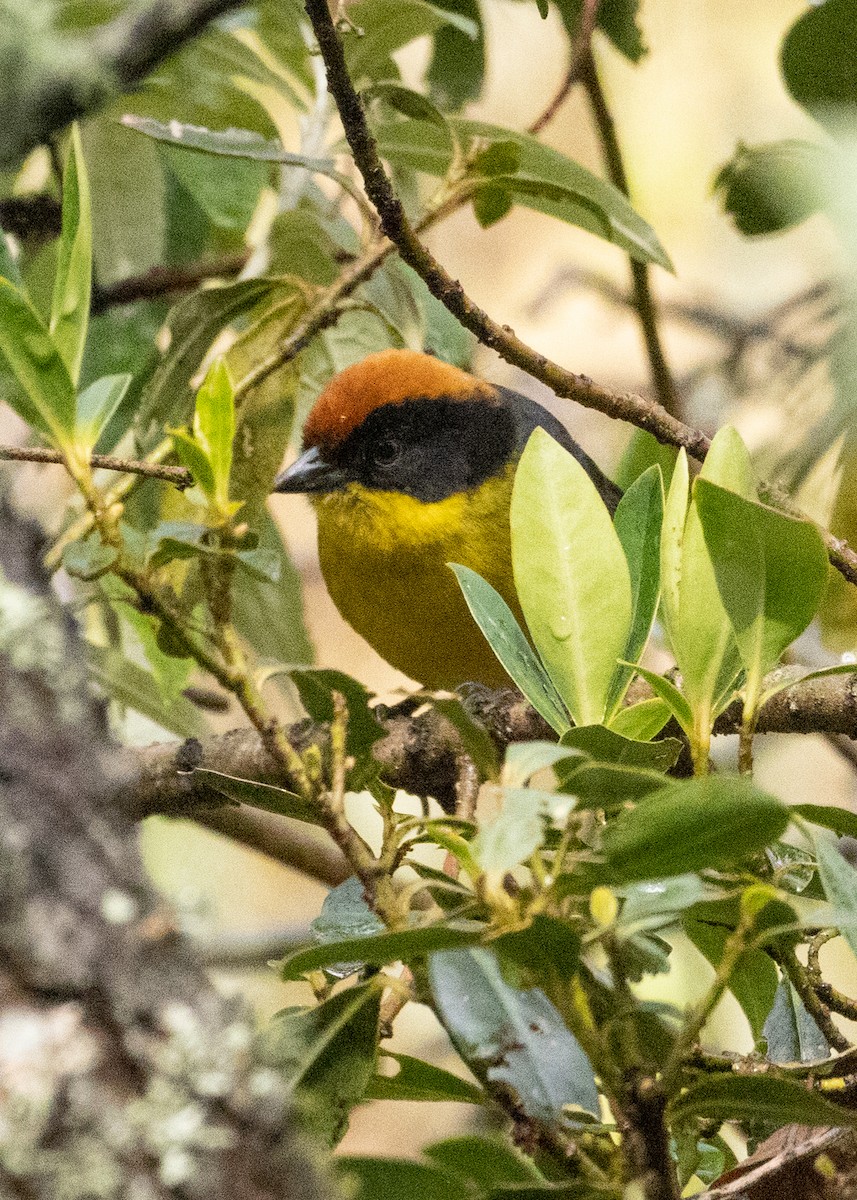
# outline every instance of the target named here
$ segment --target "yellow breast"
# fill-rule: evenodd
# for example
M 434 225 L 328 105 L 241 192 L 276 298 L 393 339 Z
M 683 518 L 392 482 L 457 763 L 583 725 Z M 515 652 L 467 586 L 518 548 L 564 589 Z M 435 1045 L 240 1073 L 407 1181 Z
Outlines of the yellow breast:
M 509 530 L 509 507 L 513 474 L 512 467 L 470 492 L 458 493 L 436 503 L 424 503 L 402 493 L 377 491 L 351 483 L 346 489 L 313 498 L 318 514 L 319 557 L 327 587 L 342 616 L 393 666 L 430 688 L 451 688 L 470 680 L 496 687 L 510 682 L 469 613 L 449 562 L 461 563 L 478 572 L 498 590 L 520 618 L 512 578 Z

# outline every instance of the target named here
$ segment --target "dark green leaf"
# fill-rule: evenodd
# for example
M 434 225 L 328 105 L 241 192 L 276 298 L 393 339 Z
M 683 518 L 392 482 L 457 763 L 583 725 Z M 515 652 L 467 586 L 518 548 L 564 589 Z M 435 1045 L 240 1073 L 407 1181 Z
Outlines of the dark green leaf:
M 797 20 L 784 39 L 781 52 L 781 64 L 785 82 L 793 98 L 823 120 L 826 111 L 840 106 L 857 104 L 857 7 L 854 0 L 827 0 L 824 4 L 812 7 Z
M 544 914 L 537 914 L 527 928 L 502 935 L 493 942 L 493 947 L 500 957 L 514 964 L 532 976 L 534 980 L 548 980 L 552 977 L 565 981 L 572 979 L 577 972 L 581 946 L 580 936 L 564 921 Z
M 365 89 L 362 93 L 365 101 L 381 101 L 403 115 L 418 121 L 426 121 L 446 132 L 449 138 L 449 129 L 446 119 L 432 101 L 418 92 L 394 82 L 378 82 Z
M 286 164 L 329 175 L 335 168 L 334 160 L 314 158 L 286 151 L 279 142 L 267 140 L 255 132 L 243 129 L 214 130 L 173 121 L 163 123 L 148 117 L 126 114 L 122 119 L 122 125 L 163 143 L 216 156 Z
M 408 1055 L 384 1052 L 382 1059 L 395 1063 L 399 1069 L 395 1075 L 377 1074 L 364 1094 L 366 1100 L 395 1100 L 453 1102 L 476 1104 L 485 1103 L 485 1095 L 477 1086 L 447 1071 Z
M 745 777 L 709 776 L 669 785 L 641 801 L 634 810 L 621 815 L 605 832 L 604 847 L 608 866 L 616 882 L 660 878 L 730 865 L 763 848 L 782 834 L 789 821 L 789 809 L 773 796 L 759 790 Z
M 443 1024 L 465 1061 L 472 1064 L 477 1075 L 512 1089 L 526 1116 L 553 1124 L 569 1120 L 567 1106 L 575 1106 L 596 1116 L 599 1112 L 598 1094 L 590 1063 L 558 1013 L 540 990 L 519 991 L 506 985 L 495 957 L 485 948 L 432 955 L 429 965 L 429 976 L 437 1010 Z
M 374 743 L 387 735 L 387 730 L 378 721 L 369 704 L 370 694 L 364 686 L 342 672 L 330 669 L 300 669 L 288 672 L 300 695 L 301 701 L 309 716 L 316 722 L 329 723 L 334 717 L 333 692 L 338 692 L 345 698 L 348 709 L 348 726 L 346 744 L 347 753 L 356 756 L 366 753 Z
M 354 27 L 344 35 L 344 47 L 349 74 L 358 85 L 363 79 L 390 79 L 397 73 L 391 58 L 393 52 L 421 36 L 432 34 L 445 25 L 453 25 L 468 37 L 477 37 L 477 29 L 473 22 L 455 11 L 420 0 L 397 0 L 396 6 L 390 6 L 387 0 L 360 0 L 350 6 L 348 16 Z
M 266 1029 L 262 1043 L 262 1057 L 282 1072 L 300 1098 L 302 1115 L 307 1118 L 314 1132 L 332 1145 L 346 1133 L 349 1110 L 362 1099 L 375 1071 L 378 1035 L 378 1022 L 382 989 L 375 981 L 346 989 L 317 1007 L 308 1009 L 288 1009 L 278 1014 Z
M 161 149 L 165 163 L 206 215 L 215 227 L 243 234 L 252 218 L 261 190 L 269 180 L 270 169 L 267 163 L 246 158 L 218 157 L 197 151 L 180 149 L 165 144 Z
M 857 813 L 834 806 L 807 804 L 792 805 L 792 811 L 806 820 L 816 825 L 829 829 L 838 834 L 857 838 Z
M 686 699 L 671 681 L 660 675 L 637 665 L 636 672 L 651 686 L 657 697 L 665 703 L 682 728 L 686 731 L 691 730 L 693 719 L 691 709 Z
M 641 800 L 650 794 L 663 788 L 669 781 L 660 771 L 617 764 L 583 762 L 580 767 L 567 772 L 561 771 L 560 787 L 563 792 L 575 796 L 582 807 L 612 809 L 632 800 Z
M 549 4 L 548 0 L 536 0 L 537 8 L 542 19 L 547 19 L 549 12 Z
M 749 1021 L 754 1042 L 758 1042 L 773 1005 L 778 985 L 777 971 L 770 957 L 761 950 L 748 950 L 742 955 L 729 978 L 729 989 L 735 997 Z M 691 941 L 715 969 L 719 966 L 730 930 L 722 926 L 700 921 L 687 917 L 684 922 L 684 930 Z
M 479 0 L 437 0 L 436 6 L 468 19 L 476 32 L 475 37 L 454 25 L 445 25 L 436 31 L 433 39 L 434 51 L 426 75 L 434 99 L 445 111 L 457 111 L 468 101 L 477 99 L 482 91 L 485 69 L 485 39 Z
M 508 214 L 514 204 L 513 194 L 509 188 L 502 183 L 490 183 L 480 187 L 474 192 L 473 201 L 474 215 L 482 228 L 489 228 Z
M 575 727 L 564 734 L 561 740 L 561 745 L 575 748 L 601 763 L 645 768 L 666 772 L 674 765 L 681 750 L 681 744 L 677 739 L 667 738 L 656 742 L 638 741 L 621 735 L 601 725 Z
M 569 727 L 569 719 L 557 692 L 506 602 L 490 584 L 469 568 L 452 562 L 451 567 L 455 573 L 471 613 L 506 671 L 536 710 L 556 732 L 561 733 Z
M 202 783 L 231 800 L 296 820 L 313 824 L 322 824 L 321 813 L 316 805 L 285 789 L 266 784 L 229 775 L 209 769 L 196 769 L 193 775 Z
M 92 270 L 92 224 L 89 187 L 79 128 L 75 123 L 72 127 L 70 146 L 63 177 L 62 227 L 51 308 L 50 333 L 73 383 L 78 381 L 89 320 Z
M 653 466 L 638 476 L 625 492 L 617 507 L 614 517 L 614 526 L 627 560 L 631 582 L 632 616 L 628 641 L 622 656 L 626 662 L 637 663 L 648 640 L 660 597 L 660 538 L 663 519 L 663 482 L 659 467 Z M 634 673 L 632 668 L 619 664 L 616 669 L 608 707 L 618 708 Z
M 379 1200 L 383 1197 L 394 1197 L 398 1200 L 472 1200 L 471 1191 L 464 1182 L 434 1167 L 407 1160 L 343 1156 L 334 1160 L 334 1168 L 353 1200 Z
M 780 1127 L 792 1123 L 814 1126 L 857 1126 L 857 1112 L 832 1103 L 817 1093 L 807 1090 L 804 1084 L 759 1074 L 751 1075 L 728 1074 L 710 1077 L 691 1086 L 672 1103 L 670 1116 L 673 1121 L 680 1122 L 696 1116 L 719 1120 L 761 1120 Z
M 515 139 L 493 141 L 475 155 L 472 161 L 472 172 L 476 175 L 483 175 L 487 177 L 513 175 L 521 168 L 521 146 Z
M 636 63 L 647 53 L 637 21 L 640 0 L 601 0 L 598 11 L 597 27 L 608 37 L 617 49 L 631 61 Z M 578 36 L 579 24 L 582 7 L 582 0 L 556 0 L 558 8 L 570 37 L 574 38 Z
M 739 143 L 734 155 L 719 171 L 714 181 L 714 191 L 718 193 L 726 213 L 732 216 L 739 231 L 748 236 L 765 235 L 792 228 L 823 208 L 830 193 L 829 179 L 833 165 L 828 146 L 790 139 L 763 145 L 749 146 Z
M 531 1184 L 544 1181 L 530 1159 L 518 1153 L 499 1137 L 490 1137 L 472 1135 L 450 1138 L 424 1148 L 424 1154 L 444 1169 L 483 1190 L 506 1183 Z
M 381 966 L 389 963 L 422 958 L 437 951 L 477 944 L 483 937 L 484 927 L 475 923 L 457 924 L 440 922 L 433 925 L 363 937 L 350 938 L 298 952 L 287 957 L 282 964 L 282 978 L 286 980 L 297 979 L 307 972 L 342 962 L 358 962 Z
M 269 575 L 265 580 L 244 571 L 236 579 L 233 586 L 233 619 L 236 629 L 252 648 L 259 659 L 265 659 L 280 663 L 309 663 L 312 659 L 312 650 L 304 623 L 301 577 L 289 558 L 278 529 L 267 513 L 262 512 L 259 523 L 259 551 L 275 556 L 279 564 L 278 580 L 274 582 Z
M 792 1063 L 815 1062 L 828 1058 L 830 1051 L 828 1044 L 820 1029 L 787 979 L 783 979 L 779 983 L 771 1010 L 764 1025 L 763 1033 L 767 1043 L 767 1057 L 770 1061 L 783 1064 Z

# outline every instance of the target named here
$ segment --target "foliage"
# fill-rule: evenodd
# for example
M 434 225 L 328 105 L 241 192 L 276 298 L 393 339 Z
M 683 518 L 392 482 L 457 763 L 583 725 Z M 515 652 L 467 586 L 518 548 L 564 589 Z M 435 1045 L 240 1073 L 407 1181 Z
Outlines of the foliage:
M 587 472 L 542 429 L 534 432 L 517 466 L 511 512 L 512 558 L 523 625 L 491 585 L 465 566 L 450 563 L 473 615 L 507 673 L 557 738 L 508 746 L 501 765 L 484 732 L 447 699 L 437 705 L 480 771 L 493 815 L 403 811 L 372 750 L 386 732 L 373 696 L 340 672 L 311 670 L 298 584 L 263 501 L 305 408 L 335 371 L 379 347 L 412 345 L 466 366 L 473 345 L 417 276 L 393 257 L 348 170 L 318 91 L 315 56 L 299 5 L 260 2 L 213 26 L 166 61 L 142 86 L 68 132 L 62 183 L 62 230 L 48 254 L 37 238 L 0 239 L 0 350 L 3 397 L 40 443 L 58 453 L 77 489 L 47 561 L 65 569 L 72 603 L 89 643 L 91 676 L 117 720 L 132 709 L 179 737 L 208 730 L 188 688 L 196 671 L 234 699 L 263 739 L 275 776 L 263 782 L 201 767 L 194 781 L 210 795 L 326 830 L 346 856 L 353 876 L 329 895 L 314 938 L 281 962 L 283 979 L 310 981 L 315 1001 L 280 1012 L 265 1033 L 266 1053 L 288 1076 L 319 1141 L 335 1146 L 355 1106 L 373 1098 L 491 1105 L 514 1120 L 514 1143 L 474 1133 L 426 1147 L 426 1163 L 344 1157 L 338 1168 L 360 1197 L 617 1196 L 644 1177 L 646 1137 L 672 1147 L 662 1196 L 709 1182 L 732 1162 L 721 1124 L 855 1126 L 830 1086 L 841 1037 L 820 999 L 823 982 L 795 951 L 829 927 L 855 951 L 855 872 L 831 836 L 857 832 L 854 814 L 809 803 L 790 807 L 753 781 L 753 745 L 761 708 L 794 677 L 770 674 L 829 600 L 826 543 L 813 523 L 761 501 L 748 448 L 733 426 L 721 427 L 696 478 L 682 450 L 669 478 L 637 448 L 623 497 L 612 520 Z M 478 0 L 357 0 L 339 21 L 348 68 L 365 99 L 371 127 L 418 232 L 464 205 L 488 228 L 518 205 L 587 230 L 644 268 L 671 264 L 655 232 L 620 190 L 532 135 L 460 115 L 484 83 L 484 17 Z M 823 141 L 740 147 L 715 184 L 741 231 L 760 237 L 842 204 L 837 152 Z M 789 90 L 835 138 L 845 136 L 828 105 L 855 108 L 853 57 L 857 4 L 830 0 L 803 15 L 785 37 L 781 62 Z M 390 996 L 430 1005 L 472 1079 L 383 1048 Z M 211 282 L 169 308 L 161 294 L 118 312 L 98 304 L 121 271 L 177 270 L 211 260 Z M 708 1019 L 727 989 L 746 1013 L 755 1042 L 751 1072 L 697 1047 Z M 638 984 L 671 969 L 672 945 L 687 937 L 713 969 L 689 1008 L 648 1000 Z M 598 8 L 599 35 L 633 63 L 645 53 L 634 1 L 609 0 Z M 90 459 L 94 449 L 186 468 L 186 490 L 129 473 L 107 482 Z M 265 684 L 286 679 L 282 696 L 328 730 L 328 740 L 293 743 L 268 700 Z M 743 712 L 736 772 L 709 770 L 715 722 L 737 703 Z M 368 792 L 383 831 L 374 850 L 346 819 L 346 792 Z M 404 84 L 395 54 L 420 37 L 432 42 L 423 91 Z M 574 45 L 586 5 L 556 0 L 563 27 Z M 853 414 L 853 397 L 838 406 L 817 446 L 824 451 Z M 658 637 L 678 671 L 655 673 L 646 652 L 658 619 Z M 286 150 L 295 113 L 304 129 L 299 151 Z M 444 870 L 425 865 L 426 845 L 446 852 Z M 147 197 L 144 237 L 132 209 Z M 681 777 L 685 747 L 695 778 Z

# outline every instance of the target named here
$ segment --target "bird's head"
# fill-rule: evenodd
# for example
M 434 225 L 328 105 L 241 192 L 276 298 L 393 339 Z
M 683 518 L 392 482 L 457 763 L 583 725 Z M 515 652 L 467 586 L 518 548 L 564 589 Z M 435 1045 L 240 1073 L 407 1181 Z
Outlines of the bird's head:
M 517 422 L 501 390 L 429 355 L 409 350 L 390 350 L 375 353 L 336 376 L 321 394 L 306 420 L 303 433 L 303 452 L 296 462 L 275 479 L 273 491 L 283 493 L 305 492 L 317 497 L 332 493 L 364 490 L 405 495 L 427 505 L 479 487 L 485 480 L 502 472 L 515 456 L 518 442 Z

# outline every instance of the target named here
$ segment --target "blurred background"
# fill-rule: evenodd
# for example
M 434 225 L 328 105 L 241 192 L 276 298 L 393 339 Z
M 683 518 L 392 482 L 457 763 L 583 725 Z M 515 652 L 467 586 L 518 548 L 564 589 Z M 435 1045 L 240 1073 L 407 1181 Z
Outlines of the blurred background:
M 644 0 L 639 19 L 649 54 L 634 66 L 598 34 L 594 46 L 625 159 L 634 206 L 653 226 L 675 265 L 675 274 L 652 268 L 667 356 L 684 400 L 684 419 L 711 432 L 727 420 L 736 423 L 766 471 L 776 472 L 830 399 L 830 380 L 812 366 L 812 344 L 823 335 L 818 286 L 841 270 L 841 248 L 827 219 L 819 215 L 783 234 L 753 240 L 738 232 L 712 193 L 715 175 L 740 144 L 819 136 L 817 125 L 788 97 L 777 66 L 784 32 L 807 8 L 801 0 Z M 468 208 L 436 227 L 427 237 L 432 249 L 474 300 L 528 343 L 568 367 L 616 390 L 650 391 L 649 374 L 636 315 L 629 307 L 628 261 L 619 249 L 547 216 L 518 208 L 491 229 L 481 229 Z M 146 858 L 157 883 L 178 904 L 189 927 L 208 945 L 224 985 L 250 993 L 262 1020 L 289 1003 L 308 1000 L 306 985 L 282 985 L 271 970 L 228 968 L 229 955 L 249 951 L 316 917 L 325 893 L 321 886 L 189 824 L 152 818 L 142 831 Z M 545 108 L 567 72 L 568 41 L 554 8 L 543 21 L 533 3 L 486 2 L 488 74 L 484 97 L 467 114 L 523 131 Z M 301 575 L 307 627 L 318 664 L 345 670 L 385 697 L 409 686 L 342 622 L 328 598 L 318 569 L 312 511 L 301 497 L 278 497 L 269 503 Z M 762 738 L 757 749 L 758 783 L 786 799 L 855 805 L 854 764 L 823 738 Z M 424 1141 L 470 1126 L 479 1117 L 466 1106 L 377 1103 L 357 1110 L 342 1150 L 415 1155 Z M 533 395 L 557 413 L 609 474 L 620 462 L 630 432 L 616 423 L 555 398 L 481 347 L 473 368 L 488 379 Z M 544 140 L 597 173 L 604 170 L 585 95 L 572 94 L 542 134 Z M 455 1066 L 445 1038 L 426 1011 L 412 1005 L 397 1019 L 393 1048 Z M 816 516 L 827 518 L 833 493 L 834 461 L 829 453 L 817 468 L 794 477 L 803 486 L 802 501 Z M 670 1000 L 680 1001 L 686 981 L 710 970 L 692 948 L 677 945 L 668 987 Z M 727 997 L 715 1016 L 716 1036 L 736 1049 L 749 1049 L 749 1032 L 737 1006 Z M 27 468 L 15 483 L 38 506 L 59 502 L 62 483 L 55 474 Z M 426 39 L 396 56 L 405 77 L 417 87 L 430 54 Z M 853 637 L 848 627 L 830 652 L 813 636 L 805 645 L 808 661 L 821 663 L 849 650 Z M 141 743 L 162 735 L 140 718 L 129 731 Z M 845 990 L 857 988 L 857 979 L 839 975 Z

